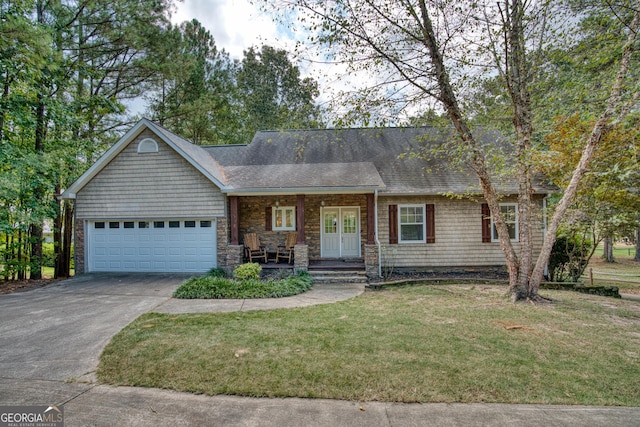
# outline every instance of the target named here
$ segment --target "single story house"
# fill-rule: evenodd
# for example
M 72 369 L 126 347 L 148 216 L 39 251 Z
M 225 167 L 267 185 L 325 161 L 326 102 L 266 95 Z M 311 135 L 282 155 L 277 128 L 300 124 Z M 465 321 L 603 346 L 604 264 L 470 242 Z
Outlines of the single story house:
M 243 262 L 243 235 L 256 232 L 262 244 L 273 250 L 284 243 L 288 233 L 297 233 L 293 264 L 296 270 L 304 270 L 315 260 L 361 260 L 369 277 L 377 277 L 383 268 L 430 270 L 497 267 L 506 264 L 474 174 L 414 156 L 426 148 L 440 145 L 447 139 L 446 130 L 431 128 L 335 129 L 258 132 L 250 144 L 200 147 L 143 118 L 62 194 L 63 198 L 75 200 L 75 267 L 77 273 L 104 271 L 149 272 L 205 272 L 214 267 L 228 268 Z M 513 241 L 518 242 L 516 182 L 506 182 L 501 187 L 504 197 L 502 206 L 511 226 Z M 552 189 L 537 182 L 534 197 L 539 208 Z M 536 245 L 540 246 L 544 235 L 542 209 L 539 210 Z M 500 136 L 486 132 L 480 139 L 491 142 Z

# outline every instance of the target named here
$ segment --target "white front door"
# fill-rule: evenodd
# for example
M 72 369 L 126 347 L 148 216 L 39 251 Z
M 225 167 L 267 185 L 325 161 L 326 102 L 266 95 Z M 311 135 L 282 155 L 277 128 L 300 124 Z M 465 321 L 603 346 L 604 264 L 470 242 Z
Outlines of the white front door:
M 359 207 L 332 207 L 330 208 L 321 208 L 321 256 L 324 258 L 339 258 L 360 257 L 360 214 Z

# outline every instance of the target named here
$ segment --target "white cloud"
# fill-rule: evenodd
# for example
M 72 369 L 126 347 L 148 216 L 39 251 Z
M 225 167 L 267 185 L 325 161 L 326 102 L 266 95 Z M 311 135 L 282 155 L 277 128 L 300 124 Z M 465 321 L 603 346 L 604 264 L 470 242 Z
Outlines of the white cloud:
M 172 22 L 180 23 L 187 20 L 197 19 L 213 36 L 219 49 L 225 49 L 234 59 L 242 59 L 244 50 L 252 46 L 258 46 L 262 44 L 268 44 L 277 47 L 282 47 L 284 35 L 279 35 L 277 27 L 270 17 L 262 13 L 247 0 L 185 0 L 177 4 L 177 10 L 172 17 Z
M 176 4 L 177 9 L 171 18 L 174 25 L 188 20 L 197 19 L 214 37 L 217 48 L 226 50 L 233 59 L 241 60 L 246 49 L 264 44 L 288 51 L 293 62 L 299 66 L 303 77 L 310 77 L 318 81 L 320 88 L 320 96 L 316 101 L 327 108 L 332 98 L 340 91 L 348 91 L 373 81 L 376 77 L 363 73 L 348 73 L 344 64 L 326 63 L 326 52 L 304 49 L 296 52 L 296 41 L 304 42 L 305 34 L 299 29 L 276 23 L 272 16 L 260 10 L 248 0 L 184 0 Z M 336 114 L 341 108 L 332 111 Z

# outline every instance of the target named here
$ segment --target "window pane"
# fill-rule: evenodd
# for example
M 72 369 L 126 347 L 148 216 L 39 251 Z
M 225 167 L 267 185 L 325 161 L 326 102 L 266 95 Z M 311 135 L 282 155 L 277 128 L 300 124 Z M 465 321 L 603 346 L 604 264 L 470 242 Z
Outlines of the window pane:
M 423 211 L 422 207 L 400 207 L 400 214 L 401 224 L 410 224 L 423 223 Z
M 351 214 L 350 214 L 343 216 L 343 231 L 344 233 L 355 234 L 356 232 L 356 226 L 355 215 Z
M 149 228 L 149 222 L 143 221 L 142 221 L 138 223 L 138 228 L 140 229 Z
M 185 221 L 184 224 L 185 228 L 195 228 L 195 221 Z
M 169 228 L 179 228 L 180 226 L 180 221 L 169 221 Z
M 517 209 L 517 204 L 507 204 L 499 206 L 502 214 L 509 233 L 510 240 L 514 241 L 518 241 L 518 237 L 517 232 L 518 229 L 517 224 L 517 218 L 518 214 Z M 497 230 L 492 218 L 492 241 L 499 241 Z
M 324 219 L 325 218 L 324 222 L 325 228 L 325 233 L 332 234 L 336 233 L 337 231 L 337 217 L 335 213 L 327 213 L 329 214 L 325 214 Z
M 105 227 L 105 222 L 96 222 L 94 226 L 97 229 L 104 229 Z
M 295 230 L 295 207 L 279 207 L 277 208 L 273 208 L 273 230 Z
M 285 210 L 285 226 L 288 228 L 292 228 L 293 226 L 293 211 L 292 209 L 289 209 Z
M 516 207 L 514 206 L 509 205 L 507 206 L 501 206 L 501 210 L 503 214 L 506 223 L 512 223 L 516 221 Z
M 123 225 L 125 229 L 133 229 L 134 227 L 134 222 L 127 222 L 129 221 L 125 222 L 124 221 Z
M 115 229 L 120 228 L 120 223 L 118 222 L 109 222 L 109 228 L 111 229 Z
M 200 221 L 200 227 L 203 228 L 207 228 L 211 227 L 211 221 Z
M 154 228 L 164 228 L 165 224 L 164 221 L 154 221 Z
M 419 241 L 423 240 L 423 224 L 416 224 L 414 225 L 401 225 L 401 240 L 406 241 Z

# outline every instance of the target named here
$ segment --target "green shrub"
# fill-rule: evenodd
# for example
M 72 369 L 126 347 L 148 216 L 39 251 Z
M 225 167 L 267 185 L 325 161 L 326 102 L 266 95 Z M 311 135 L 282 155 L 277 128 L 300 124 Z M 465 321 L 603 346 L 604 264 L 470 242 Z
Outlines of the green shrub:
M 258 263 L 247 263 L 236 267 L 234 270 L 234 277 L 238 280 L 259 280 L 262 269 Z
M 573 281 L 574 282 L 578 281 L 589 261 L 591 247 L 592 247 L 590 240 L 582 238 L 578 234 L 572 235 L 559 235 L 554 244 L 549 259 L 549 280 L 553 282 Z
M 189 299 L 240 299 L 263 298 L 275 298 L 295 295 L 306 291 L 312 287 L 312 277 L 305 272 L 283 279 L 262 281 L 258 279 L 237 280 L 209 275 L 191 278 L 181 285 L 174 293 L 174 298 Z
M 223 278 L 227 276 L 227 275 L 224 269 L 218 268 L 212 268 L 207 274 L 208 276 L 217 277 Z
M 42 265 L 45 267 L 51 267 L 51 268 L 55 267 L 55 262 L 54 243 L 46 243 L 46 242 L 42 244 Z

